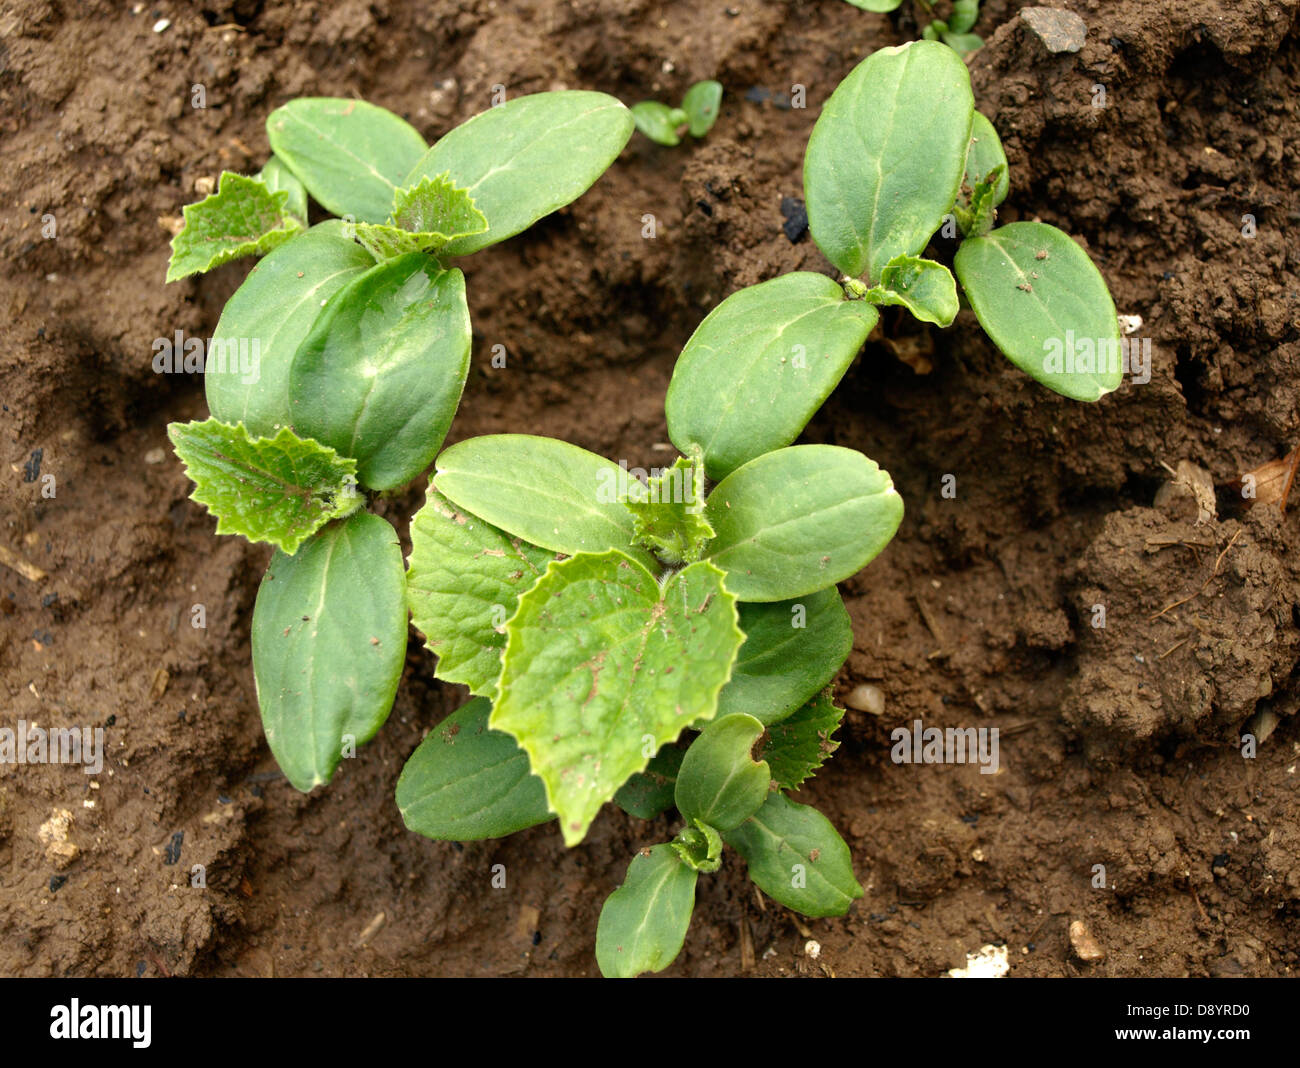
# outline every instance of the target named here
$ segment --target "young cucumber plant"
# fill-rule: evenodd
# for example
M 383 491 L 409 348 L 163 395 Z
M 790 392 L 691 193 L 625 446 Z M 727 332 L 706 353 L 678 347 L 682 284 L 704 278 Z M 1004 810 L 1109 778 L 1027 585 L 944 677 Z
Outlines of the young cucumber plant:
M 229 300 L 211 340 L 204 377 L 211 418 L 168 428 L 175 448 L 196 485 L 192 496 L 218 517 L 218 530 L 276 546 L 256 600 L 251 631 L 254 674 L 263 725 L 272 752 L 291 784 L 303 792 L 331 779 L 341 758 L 377 733 L 390 711 L 404 661 L 407 629 L 403 564 L 394 527 L 365 508 L 369 496 L 402 487 L 426 470 L 442 445 L 465 385 L 472 346 L 463 275 L 449 261 L 510 237 L 581 195 L 617 156 L 634 131 L 630 112 L 612 96 L 568 90 L 522 97 L 481 113 L 428 146 L 416 129 L 386 110 L 355 100 L 300 98 L 271 113 L 266 127 L 274 155 L 255 178 L 225 172 L 215 194 L 184 209 L 185 227 L 174 239 L 169 282 L 243 256 L 268 253 Z M 338 218 L 307 227 L 307 195 Z
M 960 310 L 957 283 L 946 266 L 920 256 L 938 229 L 963 238 L 953 263 L 967 300 L 988 336 L 1015 365 L 1065 397 L 1093 402 L 1120 385 L 1119 324 L 1105 281 L 1081 247 L 1055 226 L 1023 221 L 993 229 L 997 208 L 1009 191 L 1005 156 L 991 123 L 974 109 L 967 68 L 954 51 L 940 44 L 920 41 L 876 52 L 856 68 L 832 94 L 814 128 L 806 153 L 804 175 L 809 224 L 814 240 L 842 276 L 840 283 L 818 273 L 797 272 L 739 290 L 713 309 L 688 342 L 674 370 L 665 407 L 672 440 L 702 441 L 707 475 L 723 479 L 754 448 L 777 449 L 791 442 L 837 384 L 879 320 L 879 305 L 899 305 L 924 322 L 947 328 Z
M 672 108 L 658 101 L 645 101 L 633 105 L 631 110 L 637 129 L 654 142 L 669 147 L 678 145 L 685 132 L 698 139 L 705 136 L 715 123 L 719 113 L 723 89 L 719 82 L 710 80 L 696 83 L 687 90 L 680 107 Z
M 606 902 L 598 925 L 596 960 L 606 976 L 630 976 L 667 967 L 683 945 L 699 873 L 718 869 L 724 842 L 745 858 L 751 880 L 774 899 L 809 916 L 841 915 L 860 894 L 846 844 L 822 814 L 785 796 L 812 775 L 836 745 L 829 740 L 843 714 L 824 692 L 853 646 L 849 619 L 835 585 L 863 568 L 893 538 L 904 509 L 888 475 L 860 453 L 836 446 L 810 445 L 735 453 L 735 467 L 705 495 L 704 448 L 694 439 L 674 439 L 684 456 L 644 485 L 610 460 L 557 440 L 501 434 L 460 442 L 439 456 L 426 502 L 413 521 L 407 589 L 413 620 L 437 658 L 437 677 L 466 685 L 475 697 L 431 733 L 410 758 L 397 785 L 397 800 L 408 828 L 434 839 L 493 839 L 556 818 L 566 845 L 580 843 L 603 803 L 612 800 L 633 816 L 651 820 L 675 806 L 683 823 L 673 840 L 636 854 L 623 884 Z
M 941 41 L 963 57 L 984 45 L 983 39 L 971 31 L 979 17 L 979 0 L 953 0 L 950 13 L 947 19 L 937 18 L 932 4 L 925 0 L 915 0 L 930 20 L 922 31 L 923 40 Z M 901 6 L 903 0 L 847 0 L 850 4 L 863 10 L 879 13 L 893 12 Z

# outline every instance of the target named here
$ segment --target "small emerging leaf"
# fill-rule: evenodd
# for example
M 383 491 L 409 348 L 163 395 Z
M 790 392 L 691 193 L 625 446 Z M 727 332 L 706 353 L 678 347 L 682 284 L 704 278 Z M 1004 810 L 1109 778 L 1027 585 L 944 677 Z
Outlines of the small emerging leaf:
M 731 830 L 753 814 L 766 798 L 772 778 L 768 763 L 752 759 L 752 748 L 764 731 L 763 723 L 746 714 L 735 714 L 710 722 L 688 748 L 679 772 L 675 793 L 676 806 L 685 819 L 704 823 L 721 831 Z
M 183 207 L 184 227 L 171 241 L 172 254 L 166 278 L 168 282 L 208 270 L 241 257 L 264 254 L 290 239 L 304 224 L 288 210 L 289 191 L 271 191 L 263 181 L 226 171 L 222 173 L 218 190 L 203 200 Z
M 389 715 L 405 659 L 407 627 L 400 548 L 394 528 L 383 518 L 364 511 L 329 526 L 307 541 L 295 556 L 276 552 L 259 588 L 254 609 L 251 636 L 254 675 L 265 735 L 272 752 L 291 784 L 303 793 L 330 780 L 341 759 L 374 736 Z
M 845 710 L 835 705 L 830 693 L 824 690 L 783 721 L 768 727 L 769 739 L 761 754 L 770 767 L 773 780 L 783 789 L 794 789 L 813 776 L 839 746 L 831 737 L 838 727 Z
M 252 541 L 266 541 L 292 556 L 300 544 L 332 519 L 354 512 L 364 502 L 356 490 L 356 462 L 311 439 L 302 439 L 284 427 L 272 438 L 251 438 L 243 424 L 230 425 L 212 420 L 170 425 L 167 432 L 195 487 L 192 497 L 218 518 L 217 534 L 240 534 Z
M 519 599 L 519 608 L 507 624 L 507 643 L 492 726 L 511 733 L 529 754 L 533 769 L 546 783 L 549 806 L 559 814 L 566 845 L 580 842 L 598 810 L 632 774 L 646 767 L 651 752 L 672 741 L 692 721 L 713 717 L 719 691 L 727 679 L 741 640 L 734 597 L 722 588 L 723 573 L 707 562 L 693 564 L 671 576 L 662 588 L 651 573 L 624 553 L 583 554 L 550 565 L 544 577 Z
M 713 873 L 720 869 L 723 841 L 717 829 L 699 819 L 693 819 L 670 844 L 682 862 L 701 873 Z
M 677 145 L 681 142 L 676 129 L 679 123 L 675 122 L 674 109 L 658 101 L 643 101 L 632 106 L 630 110 L 637 130 L 656 143 L 670 148 Z
M 705 505 L 703 464 L 698 456 L 694 459 L 681 458 L 659 477 L 651 479 L 645 496 L 638 496 L 626 502 L 634 517 L 634 533 L 638 542 L 667 564 L 692 563 L 699 560 L 714 531 L 703 514 Z
M 947 328 L 951 324 L 959 310 L 956 282 L 948 269 L 937 262 L 914 256 L 900 255 L 891 260 L 882 270 L 880 285 L 871 289 L 865 298 L 873 303 L 904 306 L 917 319 Z
M 685 112 L 688 121 L 690 134 L 696 138 L 703 138 L 713 126 L 718 118 L 723 91 L 722 85 L 713 79 L 694 83 L 683 97 L 681 110 Z
M 849 848 L 832 825 L 817 809 L 790 801 L 783 793 L 770 793 L 762 808 L 743 824 L 724 835 L 725 841 L 747 860 L 750 880 L 770 897 L 807 917 L 841 916 L 863 892 L 854 875 Z
M 506 644 L 505 621 L 516 612 L 519 596 L 537 581 L 555 555 L 512 536 L 480 518 L 456 508 L 431 485 L 425 503 L 412 520 L 407 596 L 415 627 L 425 636 L 427 646 L 438 658 L 435 675 L 445 681 L 464 684 L 475 694 L 493 698 L 501 671 L 501 658 Z
M 466 191 L 456 186 L 444 175 L 427 177 L 408 189 L 399 189 L 395 194 L 392 214 L 385 224 L 358 224 L 356 228 L 357 239 L 380 262 L 414 252 L 436 253 L 455 238 L 482 233 L 488 229 L 487 220 Z
M 464 841 L 498 838 L 551 820 L 543 785 L 531 772 L 527 755 L 510 736 L 487 727 L 492 704 L 484 698 L 475 698 L 447 717 L 429 733 L 404 766 L 396 788 L 396 801 L 408 830 L 439 840 Z
M 639 852 L 631 862 L 623 885 L 612 893 L 603 906 L 598 923 L 596 942 L 597 963 L 606 978 L 631 978 L 647 971 L 660 971 L 669 966 L 681 950 L 693 911 L 697 871 L 682 862 L 669 844 L 661 844 Z

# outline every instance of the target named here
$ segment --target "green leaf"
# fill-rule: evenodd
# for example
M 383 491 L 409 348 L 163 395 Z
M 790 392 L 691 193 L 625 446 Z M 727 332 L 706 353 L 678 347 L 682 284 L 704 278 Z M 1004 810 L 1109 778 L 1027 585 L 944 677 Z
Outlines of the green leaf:
M 436 253 L 454 238 L 485 232 L 488 228 L 487 220 L 466 191 L 455 186 L 446 174 L 435 177 L 425 178 L 410 189 L 401 189 L 395 194 L 393 212 L 386 224 L 356 224 L 357 238 L 379 262 L 419 251 Z
M 689 125 L 689 131 L 692 137 L 703 138 L 713 126 L 718 118 L 723 91 L 722 85 L 713 79 L 695 83 L 687 91 L 682 102 L 682 110 L 686 113 Z
M 996 130 L 988 118 L 976 110 L 973 119 L 962 184 L 963 196 L 968 188 L 972 193 L 978 184 L 987 180 L 1001 167 L 993 183 L 993 206 L 1001 204 L 1008 194 L 1009 188 L 1008 162 Z M 971 197 L 965 196 L 968 203 Z
M 211 419 L 168 426 L 168 434 L 189 478 L 196 482 L 192 499 L 204 505 L 218 519 L 217 534 L 239 534 L 253 541 L 269 542 L 291 556 L 303 542 L 332 519 L 349 514 L 364 502 L 356 490 L 356 462 L 313 440 L 300 438 L 284 427 L 273 437 L 252 438 L 242 424 L 230 425 Z
M 706 557 L 727 572 L 726 588 L 744 601 L 776 601 L 800 597 L 831 586 L 859 571 L 885 547 L 901 522 L 904 506 L 887 473 L 859 452 L 836 446 L 805 444 L 768 453 L 740 467 L 715 487 L 707 502 L 706 513 L 716 532 Z
M 917 319 L 944 327 L 950 326 L 960 308 L 954 278 L 947 268 L 937 262 L 917 257 L 901 255 L 891 260 L 882 271 L 880 285 L 870 290 L 865 298 L 873 303 L 905 306 Z
M 770 767 L 772 777 L 782 789 L 794 789 L 813 776 L 839 746 L 832 738 L 846 710 L 835 705 L 830 693 L 823 690 L 786 719 L 769 727 L 769 739 L 761 754 Z
M 447 133 L 415 164 L 404 184 L 412 184 L 427 176 L 449 173 L 453 181 L 467 191 L 490 224 L 487 232 L 455 239 L 443 251 L 446 256 L 461 256 L 507 239 L 581 196 L 612 163 L 632 135 L 635 121 L 624 104 L 602 93 L 566 90 L 521 97 L 483 112 Z
M 669 436 L 681 452 L 688 453 L 693 442 L 702 446 L 708 476 L 719 480 L 749 460 L 793 442 L 838 383 L 878 320 L 878 311 L 868 303 L 846 300 L 842 288 L 829 278 L 808 272 L 796 272 L 741 290 L 728 297 L 707 316 L 688 341 L 675 366 L 665 402 Z
M 950 32 L 941 35 L 942 42 L 963 58 L 983 46 L 984 41 L 981 36 L 973 33 L 963 34 Z
M 901 4 L 903 0 L 846 0 L 849 4 L 862 10 L 878 13 L 888 13 L 897 9 Z
M 948 20 L 949 28 L 954 34 L 963 35 L 968 33 L 977 21 L 979 14 L 979 0 L 953 0 L 952 12 Z
M 675 120 L 674 109 L 658 101 L 643 101 L 632 106 L 630 110 L 637 130 L 656 143 L 670 148 L 677 145 L 681 142 L 677 132 L 678 124 Z
M 695 563 L 670 577 L 662 589 L 648 570 L 622 552 L 581 555 L 550 565 L 542 579 L 520 598 L 517 613 L 507 622 L 507 643 L 492 726 L 511 733 L 528 753 L 534 770 L 546 783 L 549 806 L 560 815 L 562 834 L 570 847 L 581 841 L 597 811 L 632 774 L 645 768 L 651 752 L 672 741 L 692 721 L 711 718 L 741 640 L 734 598 L 723 589 L 723 574 L 707 562 Z
M 675 804 L 685 819 L 704 823 L 723 832 L 733 829 L 750 816 L 765 802 L 772 778 L 768 763 L 752 759 L 752 748 L 764 731 L 764 726 L 754 716 L 734 714 L 710 722 L 688 748 L 679 772 L 675 792 Z
M 285 191 L 288 195 L 286 205 L 287 211 L 305 226 L 308 216 L 307 195 L 305 187 L 282 161 L 272 154 L 257 176 L 271 192 Z
M 578 553 L 621 549 L 655 572 L 659 566 L 651 555 L 635 544 L 635 519 L 625 504 L 630 495 L 639 496 L 645 488 L 622 467 L 586 450 L 555 439 L 527 435 L 503 434 L 472 438 L 448 448 L 438 457 L 435 480 L 439 491 L 457 505 L 513 535 L 542 548 L 572 556 Z
M 659 477 L 650 479 L 646 495 L 625 502 L 634 517 L 634 533 L 636 540 L 663 561 L 673 565 L 698 561 L 714 532 L 703 515 L 705 500 L 703 463 L 697 454 L 693 459 L 682 457 Z
M 223 171 L 217 192 L 183 208 L 184 227 L 171 241 L 172 253 L 166 277 L 167 282 L 206 271 L 241 257 L 264 254 L 287 241 L 302 228 L 302 223 L 288 211 L 288 191 L 273 192 L 259 179 Z
M 458 510 L 431 486 L 425 503 L 412 520 L 407 596 L 415 627 L 425 635 L 427 647 L 438 657 L 436 676 L 443 680 L 466 685 L 475 694 L 494 698 L 505 644 L 505 622 L 516 610 L 519 596 L 535 583 L 555 555 L 512 536 L 472 514 Z
M 676 778 L 685 752 L 680 743 L 663 746 L 651 759 L 645 770 L 632 775 L 614 795 L 614 802 L 630 815 L 643 820 L 653 819 L 673 807 Z
M 395 530 L 386 520 L 363 510 L 322 530 L 291 557 L 277 551 L 260 586 L 254 610 L 251 636 L 253 667 L 264 729 L 270 749 L 292 786 L 304 792 L 330 780 L 343 754 L 373 737 L 389 715 L 405 659 L 407 627 L 401 554 Z
M 336 216 L 350 216 L 357 222 L 378 223 L 387 219 L 397 189 L 407 184 L 405 177 L 426 152 L 425 140 L 409 123 L 386 109 L 358 100 L 334 98 L 298 98 L 270 113 L 266 125 L 271 150 L 285 162 L 319 204 Z
M 269 436 L 292 421 L 289 405 L 289 372 L 293 357 L 329 298 L 349 281 L 375 265 L 371 255 L 344 235 L 338 221 L 316 225 L 261 260 L 226 304 L 213 337 L 205 370 L 205 389 L 210 412 L 216 418 L 229 423 L 243 422 L 251 434 Z
M 854 875 L 849 849 L 830 822 L 816 809 L 790 801 L 783 793 L 770 793 L 762 808 L 738 828 L 724 834 L 725 841 L 747 860 L 750 880 L 776 901 L 808 917 L 842 916 L 863 892 Z
M 693 910 L 697 872 L 682 862 L 667 843 L 640 851 L 631 861 L 624 884 L 605 901 L 598 923 L 595 954 L 602 974 L 608 978 L 631 978 L 647 971 L 661 971 L 672 963 L 682 948 Z
M 547 807 L 544 786 L 531 772 L 527 756 L 511 736 L 487 727 L 492 704 L 484 698 L 475 698 L 447 717 L 422 742 L 405 764 L 396 788 L 396 800 L 407 829 L 437 840 L 468 841 L 497 838 L 549 821 L 553 816 Z
M 455 413 L 468 373 L 472 336 L 461 271 L 441 269 L 430 257 L 417 253 L 378 265 L 353 280 L 331 298 L 293 358 L 289 384 L 294 428 L 358 460 L 358 480 L 370 489 L 387 490 L 404 486 L 434 461 Z
M 717 829 L 698 819 L 693 819 L 670 844 L 682 862 L 698 872 L 707 873 L 716 872 L 720 867 L 723 842 Z
M 853 637 L 851 622 L 838 590 L 832 586 L 795 600 L 770 603 L 742 603 L 739 610 L 740 627 L 747 637 L 739 652 L 731 678 L 720 694 L 717 717 L 746 712 L 768 726 L 783 720 L 826 686 L 852 651 Z
M 956 253 L 954 268 L 981 326 L 1001 351 L 1017 366 L 1053 391 L 1076 400 L 1095 401 L 1120 386 L 1123 370 L 1117 314 L 1103 277 L 1082 248 L 1058 228 L 1035 222 L 1016 222 L 963 242 Z
M 804 167 L 805 194 L 811 234 L 828 259 L 847 275 L 877 281 L 884 266 L 898 254 L 919 255 L 950 209 L 959 189 L 974 106 L 968 71 L 954 50 L 934 42 L 914 41 L 899 47 L 882 48 L 871 55 L 841 82 L 824 107 L 809 140 Z

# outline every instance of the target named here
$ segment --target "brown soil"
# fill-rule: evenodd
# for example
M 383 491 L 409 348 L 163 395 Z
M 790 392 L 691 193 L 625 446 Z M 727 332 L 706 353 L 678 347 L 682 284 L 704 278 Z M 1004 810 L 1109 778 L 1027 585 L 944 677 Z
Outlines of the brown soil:
M 198 377 L 151 372 L 153 338 L 209 334 L 247 264 L 164 287 L 167 229 L 202 177 L 261 165 L 266 112 L 293 95 L 359 95 L 404 114 L 431 138 L 484 107 L 496 82 L 515 94 L 562 87 L 598 88 L 632 102 L 715 76 L 728 88 L 720 122 L 704 142 L 666 151 L 638 136 L 591 194 L 529 233 L 468 261 L 476 359 L 454 436 L 519 430 L 561 437 L 640 467 L 663 459 L 662 398 L 676 353 L 705 312 L 733 289 L 797 268 L 830 270 L 812 244 L 782 235 L 781 198 L 801 196 L 802 151 L 822 100 L 867 51 L 916 36 L 915 25 L 828 0 L 704 5 L 625 0 L 431 4 L 157 0 L 141 7 L 14 0 L 0 5 L 0 245 L 3 249 L 0 544 L 49 573 L 38 583 L 0 566 L 0 664 L 6 720 L 106 726 L 110 758 L 96 790 L 78 768 L 0 766 L 0 974 L 592 974 L 595 918 L 634 850 L 670 833 L 607 809 L 582 847 L 566 852 L 552 827 L 463 848 L 406 833 L 391 797 L 403 759 L 461 696 L 432 679 L 430 655 L 412 640 L 403 687 L 388 725 L 325 789 L 303 798 L 280 778 L 261 738 L 249 660 L 248 622 L 266 551 L 215 533 L 166 444 L 165 424 L 206 414 Z M 1014 18 L 1019 3 L 990 0 L 979 23 L 990 43 L 970 60 L 978 102 L 1004 136 L 1014 180 L 1002 220 L 1039 216 L 1079 235 L 1154 348 L 1153 378 L 1088 407 L 1037 388 L 983 341 L 968 312 L 934 343 L 932 374 L 918 375 L 872 343 L 806 436 L 862 449 L 891 472 L 909 507 L 899 538 L 846 588 L 857 642 L 838 689 L 871 679 L 888 697 L 884 715 L 848 714 L 840 753 L 807 792 L 845 832 L 867 895 L 843 920 L 807 922 L 755 897 L 737 860 L 701 885 L 696 919 L 673 975 L 736 974 L 749 941 L 757 974 L 939 975 L 986 942 L 1008 945 L 1015 975 L 1282 975 L 1300 966 L 1298 509 L 1243 508 L 1227 483 L 1294 448 L 1300 435 L 1300 243 L 1300 46 L 1294 1 L 1067 0 L 1091 28 L 1082 52 L 1050 57 Z M 927 724 L 1000 726 L 1003 773 L 892 764 L 888 732 L 921 717 Z M 1217 519 L 1152 499 L 1181 459 L 1206 468 L 1221 491 Z M 56 809 L 68 809 L 76 858 L 50 856 L 38 830 Z M 1072 957 L 1066 929 L 1083 919 L 1108 955 L 1090 966 Z M 1281 719 L 1254 759 L 1243 759 L 1236 739 L 1261 711 Z M 412 489 L 384 506 L 401 528 L 422 494 Z M 794 82 L 807 86 L 807 109 L 781 106 Z M 187 885 L 192 864 L 206 865 L 207 890 Z M 645 212 L 658 216 L 659 238 L 640 238 Z M 491 865 L 506 864 L 507 889 L 491 889 Z M 489 367 L 495 343 L 508 347 L 508 369 Z M 206 86 L 208 109 L 190 107 L 193 84 Z M 205 605 L 207 629 L 189 626 L 192 605 Z M 940 495 L 943 475 L 957 476 L 956 499 Z

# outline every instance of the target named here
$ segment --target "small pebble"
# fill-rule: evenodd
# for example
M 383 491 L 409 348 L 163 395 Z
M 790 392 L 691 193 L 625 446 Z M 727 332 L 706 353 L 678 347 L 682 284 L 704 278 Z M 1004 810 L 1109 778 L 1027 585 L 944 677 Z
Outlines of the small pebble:
M 1069 926 L 1069 939 L 1074 953 L 1078 960 L 1085 963 L 1092 963 L 1099 962 L 1105 959 L 1106 953 L 1084 922 L 1080 920 L 1075 920 Z
M 814 960 L 819 959 L 821 951 L 821 947 L 818 941 L 809 939 L 805 944 L 804 951 L 809 958 Z
M 854 688 L 845 698 L 845 704 L 849 707 L 876 716 L 882 715 L 885 710 L 885 695 L 879 687 L 868 683 L 863 683 Z
M 1047 7 L 1025 7 L 1020 12 L 1020 18 L 1039 39 L 1051 53 L 1079 52 L 1086 40 L 1087 26 L 1083 19 L 1073 12 Z
M 171 24 L 171 19 L 163 18 L 155 22 L 152 28 L 155 34 L 162 34 Z
M 147 451 L 144 456 L 144 460 L 146 464 L 155 465 L 164 461 L 166 454 L 163 448 L 159 447 Z

